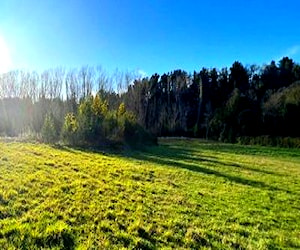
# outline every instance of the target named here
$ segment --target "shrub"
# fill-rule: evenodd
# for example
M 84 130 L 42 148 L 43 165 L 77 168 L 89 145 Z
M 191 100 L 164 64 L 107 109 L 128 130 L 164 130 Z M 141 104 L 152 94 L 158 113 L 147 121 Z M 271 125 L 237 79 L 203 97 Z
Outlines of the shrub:
M 262 135 L 264 136 L 252 137 L 247 136 L 241 137 L 239 137 L 237 141 L 239 144 L 246 145 L 251 145 L 270 146 L 274 146 L 288 148 L 300 148 L 300 138 L 284 137 L 274 137 L 267 135 Z
M 52 144 L 53 143 L 57 142 L 59 138 L 58 139 L 58 134 L 55 128 L 54 120 L 52 115 L 50 114 L 46 114 L 44 122 L 41 130 L 41 134 L 43 142 Z
M 134 114 L 126 110 L 124 103 L 121 103 L 118 109 L 108 111 L 108 105 L 106 101 L 102 101 L 98 94 L 95 98 L 92 96 L 86 97 L 80 104 L 77 116 L 71 113 L 66 115 L 61 135 L 64 142 L 73 145 L 103 146 L 105 144 L 113 142 L 114 143 L 125 144 L 130 146 L 141 145 L 147 145 L 156 143 L 156 138 L 142 128 L 137 122 Z
M 117 117 L 118 121 L 118 139 L 124 143 L 132 147 L 155 144 L 157 143 L 156 137 L 153 136 L 137 123 L 136 119 L 133 113 L 126 111 L 125 104 L 121 103 L 118 109 L 118 113 Z
M 72 113 L 68 113 L 65 117 L 64 124 L 62 130 L 62 137 L 63 141 L 67 143 L 72 145 L 76 144 L 77 141 L 78 143 L 78 133 L 77 135 L 78 127 L 78 123 L 76 118 L 74 114 Z
M 117 138 L 116 136 L 118 129 L 118 123 L 115 111 L 109 111 L 104 118 L 102 125 L 103 127 L 103 133 L 105 138 L 109 139 L 114 140 Z

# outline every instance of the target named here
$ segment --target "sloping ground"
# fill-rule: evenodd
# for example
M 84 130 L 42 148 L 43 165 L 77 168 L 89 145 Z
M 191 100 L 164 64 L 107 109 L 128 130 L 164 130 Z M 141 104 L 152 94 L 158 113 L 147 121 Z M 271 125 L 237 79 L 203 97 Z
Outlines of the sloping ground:
M 160 146 L 151 148 L 143 152 L 129 152 L 122 154 L 83 151 L 66 148 L 54 148 L 46 145 L 15 142 L 0 142 L 0 249 L 119 249 L 124 248 L 149 249 L 172 248 L 181 249 L 192 248 L 217 249 L 255 249 L 300 248 L 300 151 L 283 149 L 243 146 L 205 142 L 194 140 L 165 140 L 160 140 Z

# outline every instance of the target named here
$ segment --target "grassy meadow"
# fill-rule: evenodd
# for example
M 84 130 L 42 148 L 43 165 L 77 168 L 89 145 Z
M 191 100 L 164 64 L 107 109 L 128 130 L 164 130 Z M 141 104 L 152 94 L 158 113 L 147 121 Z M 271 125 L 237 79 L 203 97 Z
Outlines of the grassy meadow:
M 158 147 L 151 147 L 141 151 L 127 151 L 121 152 L 80 150 L 66 147 L 53 147 L 42 144 L 0 141 L 0 249 L 200 249 L 300 249 L 300 150 L 224 144 L 197 140 L 161 139 Z

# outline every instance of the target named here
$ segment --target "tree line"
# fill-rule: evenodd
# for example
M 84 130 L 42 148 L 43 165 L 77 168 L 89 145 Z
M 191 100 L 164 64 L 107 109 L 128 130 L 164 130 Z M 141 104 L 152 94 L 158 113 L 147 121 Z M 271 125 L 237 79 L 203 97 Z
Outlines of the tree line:
M 220 70 L 203 68 L 198 72 L 188 73 L 182 70 L 177 70 L 161 75 L 155 74 L 148 78 L 137 80 L 130 86 L 124 96 L 125 104 L 137 115 L 140 124 L 158 136 L 190 136 L 232 142 L 248 137 L 257 137 L 265 135 L 272 137 L 300 137 L 300 66 L 288 57 L 284 57 L 276 64 L 275 60 L 269 64 L 261 66 L 253 65 L 245 66 L 238 62 L 234 62 L 230 68 L 224 68 Z
M 45 128 L 53 130 L 56 140 L 65 138 L 68 130 L 73 122 L 76 133 L 72 136 L 78 137 L 77 141 L 94 143 L 95 138 L 120 138 L 125 125 L 132 128 L 127 136 L 143 131 L 148 131 L 156 136 L 190 136 L 232 142 L 243 139 L 263 136 L 276 137 L 300 137 L 300 119 L 298 119 L 300 112 L 300 65 L 287 57 L 283 57 L 278 63 L 274 62 L 261 66 L 255 65 L 245 66 L 236 60 L 230 68 L 215 69 L 203 68 L 190 74 L 182 69 L 159 75 L 155 73 L 150 77 L 142 77 L 133 72 L 123 72 L 116 70 L 111 76 L 100 67 L 84 67 L 67 71 L 62 68 L 47 70 L 39 74 L 35 72 L 13 71 L 0 75 L 0 135 L 15 136 L 22 134 L 45 134 Z M 94 107 L 96 102 L 101 106 L 97 112 Z M 123 108 L 126 115 L 122 117 L 120 113 Z M 105 111 L 101 110 L 105 106 Z
M 54 143 L 60 141 L 74 145 L 91 145 L 96 146 L 116 142 L 120 142 L 128 144 L 155 143 L 155 137 L 146 132 L 137 122 L 135 115 L 126 108 L 121 96 L 126 90 L 127 86 L 140 76 L 135 72 L 123 72 L 116 70 L 110 75 L 100 67 L 85 66 L 79 69 L 65 70 L 61 68 L 50 69 L 39 74 L 35 72 L 13 71 L 0 75 L 0 136 L 27 136 L 49 143 Z

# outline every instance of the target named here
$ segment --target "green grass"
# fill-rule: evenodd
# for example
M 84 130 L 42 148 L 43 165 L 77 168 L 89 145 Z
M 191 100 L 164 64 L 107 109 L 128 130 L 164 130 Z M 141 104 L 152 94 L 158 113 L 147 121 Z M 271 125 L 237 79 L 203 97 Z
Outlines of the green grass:
M 193 140 L 160 140 L 159 146 L 150 148 L 142 152 L 127 152 L 118 154 L 80 150 L 68 148 L 55 148 L 41 144 L 13 142 L 0 142 L 0 249 L 165 249 L 300 249 L 300 150 L 233 145 Z

